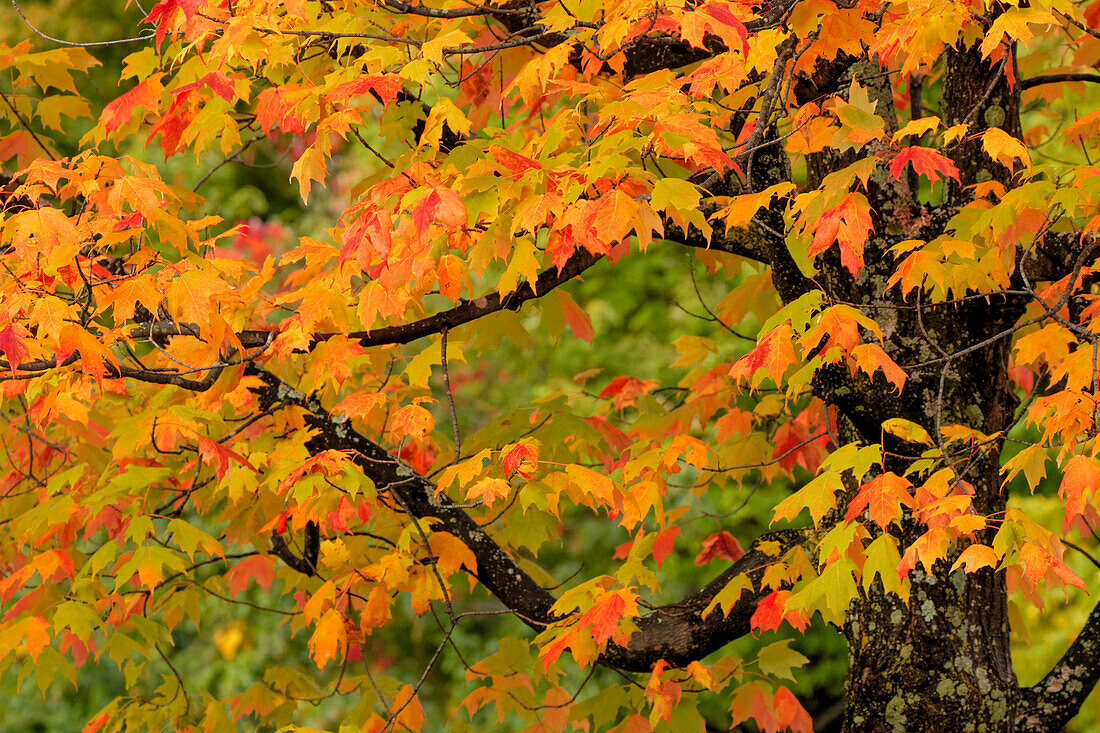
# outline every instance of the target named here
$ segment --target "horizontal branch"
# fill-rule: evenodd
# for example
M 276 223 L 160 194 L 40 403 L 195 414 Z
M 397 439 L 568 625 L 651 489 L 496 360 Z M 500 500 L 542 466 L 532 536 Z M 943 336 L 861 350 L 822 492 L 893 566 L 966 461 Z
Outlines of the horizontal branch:
M 1100 83 L 1100 74 L 1090 73 L 1061 73 L 1057 74 L 1042 75 L 1021 80 L 1020 85 L 1024 90 L 1047 84 L 1070 82 L 1083 82 Z
M 529 282 L 521 283 L 512 291 L 502 296 L 498 293 L 492 293 L 473 300 L 464 300 L 453 308 L 410 323 L 347 333 L 319 333 L 312 337 L 308 350 L 312 350 L 322 343 L 336 336 L 346 336 L 365 348 L 382 345 L 404 344 L 451 329 L 505 309 L 516 310 L 528 301 L 539 298 L 566 282 L 575 278 L 602 259 L 602 255 L 593 254 L 582 248 L 577 250 L 560 268 L 552 267 L 540 272 L 533 284 Z M 163 320 L 134 327 L 129 334 L 134 338 L 162 339 L 184 335 L 196 336 L 199 330 L 192 324 Z M 264 330 L 246 330 L 236 334 L 244 348 L 259 348 L 267 345 L 275 332 Z
M 440 333 L 505 309 L 516 310 L 526 302 L 543 296 L 564 283 L 578 276 L 601 259 L 602 255 L 591 253 L 581 247 L 559 268 L 553 267 L 540 272 L 533 284 L 526 281 L 504 296 L 494 293 L 480 297 L 472 301 L 464 301 L 454 308 L 411 323 L 346 334 L 348 338 L 358 341 L 359 345 L 365 347 L 393 344 L 405 344 L 423 337 Z M 245 331 L 240 334 L 241 342 L 246 348 L 266 342 L 268 331 Z M 327 339 L 343 334 L 325 333 L 315 335 L 309 346 L 311 350 Z
M 264 386 L 252 388 L 263 410 L 280 403 L 304 409 L 306 424 L 316 432 L 307 445 L 313 454 L 329 450 L 350 452 L 357 465 L 380 489 L 391 493 L 402 507 L 418 519 L 433 518 L 439 521 L 437 528 L 458 538 L 470 549 L 477 561 L 476 578 L 500 601 L 531 628 L 540 631 L 564 618 L 551 612 L 556 597 L 540 585 L 463 510 L 445 495 L 437 494 L 435 485 L 377 444 L 352 429 L 342 418 L 332 416 L 315 400 L 299 392 L 268 371 L 250 368 L 248 373 L 259 377 Z M 747 553 L 713 581 L 681 602 L 662 606 L 635 620 L 638 629 L 625 647 L 610 642 L 598 662 L 624 671 L 647 672 L 660 659 L 678 667 L 703 657 L 750 631 L 750 620 L 759 599 L 770 591 L 744 592 L 726 616 L 718 609 L 703 619 L 702 612 L 718 592 L 735 576 L 747 573 L 759 588 L 765 568 L 787 549 L 802 542 L 799 532 L 776 533 L 757 541 Z M 767 555 L 758 548 L 763 539 L 779 543 L 779 550 Z

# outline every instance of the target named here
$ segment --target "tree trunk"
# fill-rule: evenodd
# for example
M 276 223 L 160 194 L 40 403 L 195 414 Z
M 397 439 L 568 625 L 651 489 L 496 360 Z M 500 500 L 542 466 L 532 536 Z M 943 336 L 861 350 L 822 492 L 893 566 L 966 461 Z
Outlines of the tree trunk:
M 1014 731 L 1019 692 L 1016 677 L 1011 664 L 1004 575 L 984 569 L 975 573 L 949 572 L 941 560 L 930 574 L 919 568 L 910 573 L 912 588 L 908 607 L 896 596 L 874 591 L 852 605 L 845 628 L 850 660 L 847 684 L 846 731 L 885 732 L 926 731 Z

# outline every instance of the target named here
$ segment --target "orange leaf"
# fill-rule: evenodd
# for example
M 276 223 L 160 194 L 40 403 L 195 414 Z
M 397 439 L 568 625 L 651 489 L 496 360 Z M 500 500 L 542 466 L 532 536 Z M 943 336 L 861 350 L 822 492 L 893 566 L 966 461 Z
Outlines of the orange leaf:
M 893 361 L 878 344 L 861 344 L 853 349 L 851 355 L 858 369 L 864 372 L 873 380 L 878 369 L 882 369 L 884 376 L 900 393 L 908 376 L 904 370 Z
M 105 106 L 104 110 L 100 117 L 100 121 L 108 133 L 113 132 L 131 119 L 135 107 L 143 107 L 151 111 L 158 107 L 159 101 L 160 86 L 155 78 L 150 78 L 143 81 Z
M 594 333 L 589 315 L 577 305 L 573 298 L 566 292 L 558 289 L 557 296 L 561 305 L 563 315 L 567 324 L 573 332 L 574 336 L 591 344 Z
M 1095 459 L 1078 453 L 1067 462 L 1059 489 L 1059 495 L 1065 507 L 1065 513 L 1063 521 L 1063 531 L 1067 532 L 1077 518 L 1083 516 L 1086 508 L 1097 495 L 1100 490 L 1100 467 Z M 1040 448 L 1041 454 L 1045 457 L 1045 450 Z
M 813 238 L 809 250 L 809 255 L 813 257 L 823 252 L 836 243 L 840 249 L 841 263 L 854 276 L 862 269 L 864 246 L 873 228 L 869 212 L 869 204 L 863 194 L 849 193 L 843 197 L 837 205 L 823 212 L 815 225 Z
M 496 500 L 507 497 L 511 490 L 510 484 L 504 479 L 489 477 L 481 479 L 466 489 L 465 494 L 466 499 L 471 502 L 481 502 L 487 508 L 491 508 Z
M 993 549 L 987 545 L 977 544 L 972 544 L 963 551 L 952 566 L 952 571 L 962 566 L 967 573 L 986 567 L 996 569 L 999 559 Z
M 329 609 L 316 624 L 314 632 L 308 642 L 310 653 L 319 669 L 323 669 L 330 660 L 339 660 L 346 649 L 347 643 L 347 635 L 344 615 L 335 609 Z
M 874 522 L 881 528 L 885 529 L 889 523 L 900 519 L 900 505 L 914 507 L 914 501 L 910 493 L 911 485 L 909 481 L 891 472 L 886 472 L 875 477 L 863 485 L 859 493 L 850 503 L 845 518 L 849 522 L 866 510 L 869 519 Z
M 434 428 L 434 418 L 428 410 L 418 405 L 406 405 L 395 412 L 390 421 L 389 430 L 398 439 L 406 437 L 423 438 Z
M 620 619 L 624 616 L 626 601 L 620 592 L 610 592 L 602 595 L 591 608 L 580 617 L 579 623 L 581 627 L 591 627 L 592 636 L 598 645 L 603 646 L 611 636 L 616 633 Z
M 206 464 L 214 466 L 217 477 L 220 481 L 229 470 L 230 459 L 245 466 L 258 473 L 257 469 L 251 465 L 247 459 L 231 449 L 217 442 L 205 437 L 199 437 L 198 447 L 200 455 Z
M 793 341 L 794 332 L 789 322 L 785 322 L 774 328 L 759 338 L 756 346 L 735 363 L 729 372 L 729 377 L 735 381 L 747 377 L 755 387 L 760 383 L 756 378 L 757 372 L 763 370 L 764 374 L 778 384 L 787 370 L 796 360 L 796 356 Z

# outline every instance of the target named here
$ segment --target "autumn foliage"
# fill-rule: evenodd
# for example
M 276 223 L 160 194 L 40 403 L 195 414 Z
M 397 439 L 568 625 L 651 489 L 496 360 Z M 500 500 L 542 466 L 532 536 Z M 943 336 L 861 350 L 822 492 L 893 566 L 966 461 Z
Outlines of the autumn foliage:
M 1087 591 L 1066 549 L 1091 542 L 1100 521 L 1098 188 L 1100 2 L 622 0 L 615 2 L 329 0 L 161 0 L 148 9 L 127 49 L 57 45 L 20 26 L 25 41 L 2 45 L 0 348 L 3 466 L 0 482 L 0 668 L 48 685 L 100 666 L 120 669 L 128 689 L 82 724 L 85 732 L 133 730 L 615 730 L 812 730 L 811 705 L 793 692 L 806 657 L 771 632 L 842 633 L 850 649 L 846 730 L 1061 730 L 1100 676 L 1100 617 L 1075 618 L 1065 654 L 1037 684 L 1018 685 L 1008 648 L 1029 607 Z M 692 306 L 658 295 L 690 315 L 647 334 L 658 347 L 604 370 L 584 367 L 512 388 L 503 354 L 521 364 L 534 341 L 597 355 L 614 338 L 589 287 L 654 275 L 670 251 Z M 258 617 L 273 618 L 269 633 L 300 649 L 227 694 L 192 682 L 178 668 L 185 637 L 231 658 Z M 234 219 L 204 185 L 223 168 L 252 164 L 263 149 L 300 199 L 296 216 Z M 402 664 L 410 623 L 426 629 L 423 663 Z M 207 632 L 203 617 L 218 603 L 239 609 L 241 621 Z M 93 72 L 122 84 L 102 100 L 86 78 Z

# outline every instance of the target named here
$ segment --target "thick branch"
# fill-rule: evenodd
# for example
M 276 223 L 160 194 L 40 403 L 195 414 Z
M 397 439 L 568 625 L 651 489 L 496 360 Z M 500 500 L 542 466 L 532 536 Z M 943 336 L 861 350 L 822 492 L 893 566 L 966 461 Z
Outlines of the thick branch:
M 1022 690 L 1022 697 L 1016 730 L 1028 733 L 1052 733 L 1060 730 L 1078 713 L 1081 706 L 1100 678 L 1100 606 L 1096 606 L 1090 615 L 1080 633 L 1063 656 L 1044 678 L 1034 686 Z
M 563 618 L 550 612 L 556 597 L 536 583 L 468 514 L 445 495 L 437 495 L 435 485 L 375 443 L 351 429 L 345 421 L 326 412 L 316 400 L 302 394 L 265 370 L 250 369 L 265 385 L 254 389 L 264 410 L 278 403 L 296 406 L 306 411 L 305 422 L 317 432 L 308 445 L 312 452 L 335 450 L 351 452 L 356 463 L 379 489 L 392 493 L 401 505 L 418 518 L 435 518 L 441 523 L 436 527 L 457 537 L 473 552 L 477 562 L 476 577 L 487 589 L 529 626 L 539 631 Z M 758 587 L 765 568 L 777 555 L 761 552 L 759 539 L 748 553 L 708 585 L 679 603 L 663 606 L 636 620 L 638 630 L 625 648 L 610 642 L 599 663 L 627 671 L 647 672 L 660 658 L 678 667 L 701 658 L 750 630 L 749 620 L 764 591 L 744 592 L 728 615 L 716 610 L 704 619 L 700 615 L 714 596 L 735 576 L 746 572 Z M 778 555 L 802 541 L 799 532 L 788 532 L 767 536 L 767 540 L 779 543 Z

